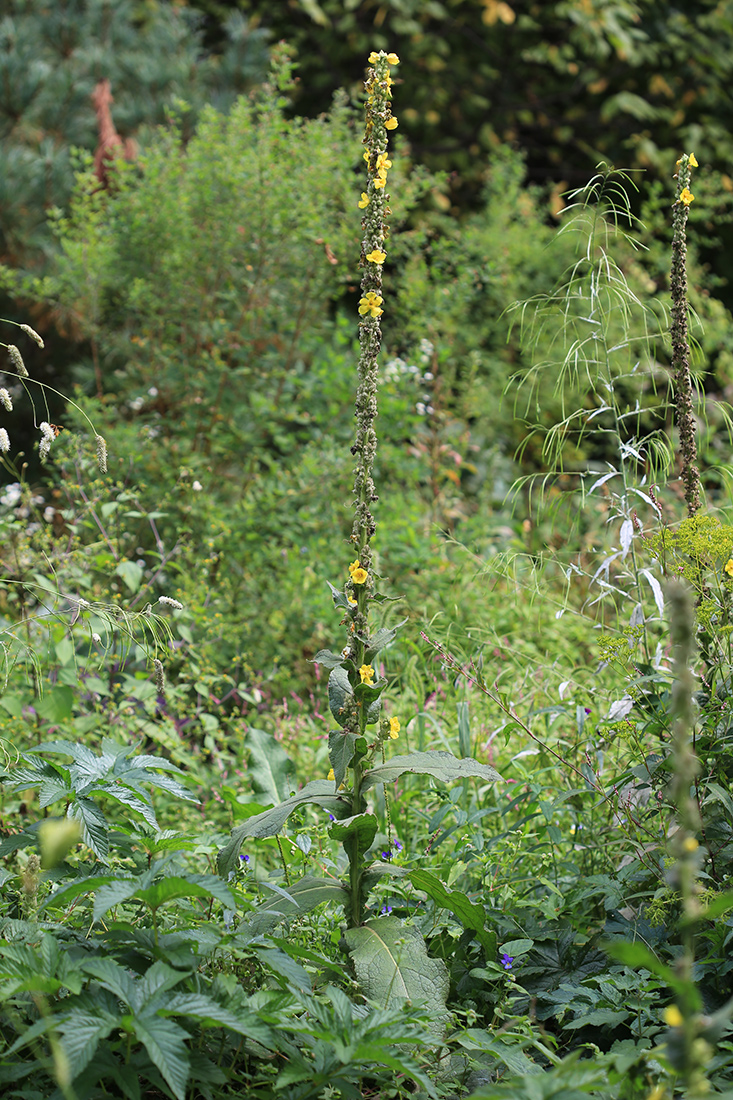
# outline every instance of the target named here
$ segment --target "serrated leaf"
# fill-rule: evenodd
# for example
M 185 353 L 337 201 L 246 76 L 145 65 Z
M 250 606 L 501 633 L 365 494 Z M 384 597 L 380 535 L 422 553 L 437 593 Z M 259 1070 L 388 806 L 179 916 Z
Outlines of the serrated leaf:
M 184 1100 L 189 1070 L 189 1062 L 185 1042 L 188 1033 L 172 1021 L 157 1015 L 135 1016 L 133 1025 L 136 1036 L 143 1044 L 150 1058 L 178 1100 Z
M 128 900 L 134 896 L 139 886 L 138 880 L 133 879 L 115 881 L 102 886 L 97 892 L 94 900 L 93 915 L 94 922 L 100 920 L 111 908 Z
M 407 1001 L 424 1007 L 433 1019 L 436 1038 L 442 1038 L 447 1017 L 446 1000 L 449 989 L 448 971 L 441 959 L 429 958 L 424 940 L 418 929 L 411 925 L 404 925 L 396 917 L 379 917 L 344 933 L 354 964 L 358 981 L 366 997 L 382 1008 L 394 1008 Z
M 258 801 L 264 804 L 278 805 L 287 797 L 296 785 L 296 770 L 294 764 L 280 744 L 269 734 L 261 730 L 250 727 L 247 731 L 245 747 L 249 752 L 248 774 Z
M 418 869 L 410 872 L 410 880 L 416 888 L 423 891 L 438 905 L 451 911 L 461 922 L 466 929 L 473 932 L 481 945 L 487 961 L 494 961 L 497 953 L 497 938 L 495 932 L 486 930 L 486 912 L 483 907 L 472 902 L 462 893 L 456 890 L 448 890 L 438 878 L 423 870 Z
M 97 982 L 116 996 L 126 1005 L 133 1010 L 137 1009 L 139 999 L 136 995 L 135 983 L 129 973 L 112 959 L 108 957 L 98 957 L 85 960 L 81 963 L 81 969 L 87 974 L 91 975 Z
M 336 789 L 344 782 L 348 768 L 354 756 L 356 743 L 360 735 L 350 732 L 330 731 L 328 737 L 328 747 L 330 764 L 333 769 Z
M 240 850 L 245 839 L 251 837 L 258 839 L 276 835 L 283 826 L 290 815 L 299 807 L 312 802 L 340 817 L 349 809 L 349 803 L 334 792 L 334 784 L 327 780 L 317 780 L 309 783 L 297 793 L 276 806 L 248 819 L 233 830 L 229 841 L 219 852 L 217 862 L 219 873 L 224 877 L 236 869 Z
M 63 1049 L 73 1070 L 74 1079 L 83 1072 L 95 1054 L 100 1041 L 107 1038 L 113 1029 L 119 1026 L 119 1013 L 114 1010 L 110 1011 L 102 1002 L 102 998 L 98 997 L 94 1008 L 87 1011 L 82 1010 L 75 1006 L 70 1015 L 59 1027 L 59 1032 Z
M 236 901 L 227 887 L 218 876 L 190 874 L 185 876 L 172 876 L 161 879 L 146 888 L 137 890 L 133 896 L 142 900 L 152 909 L 156 909 L 166 902 L 185 897 L 214 897 L 230 909 L 236 909 Z
M 391 783 L 406 773 L 425 774 L 446 783 L 473 776 L 489 781 L 499 781 L 502 777 L 493 768 L 472 759 L 458 759 L 448 752 L 442 751 L 418 752 L 393 757 L 384 764 L 379 764 L 365 773 L 362 783 L 362 789 L 366 790 L 378 783 Z
M 81 827 L 83 841 L 102 862 L 106 863 L 109 849 L 108 826 L 106 819 L 100 808 L 90 799 L 79 797 L 74 800 L 67 812 L 67 816 L 79 822 Z
M 213 999 L 202 994 L 194 993 L 173 993 L 166 1001 L 164 1008 L 158 1010 L 168 1015 L 182 1015 L 198 1019 L 204 1027 L 221 1026 L 255 1040 L 265 1046 L 274 1047 L 277 1043 L 270 1029 L 254 1015 L 239 1016 Z

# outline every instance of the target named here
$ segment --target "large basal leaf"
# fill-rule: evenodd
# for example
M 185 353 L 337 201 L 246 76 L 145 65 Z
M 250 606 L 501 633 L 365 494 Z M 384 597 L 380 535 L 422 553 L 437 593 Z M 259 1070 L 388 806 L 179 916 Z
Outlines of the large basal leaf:
M 297 784 L 295 765 L 282 747 L 271 734 L 255 728 L 249 728 L 246 736 L 245 747 L 249 750 L 248 774 L 259 803 L 277 805 L 288 797 Z
M 393 757 L 384 764 L 379 764 L 365 773 L 362 783 L 362 789 L 367 789 L 378 783 L 391 783 L 406 773 L 425 774 L 446 783 L 474 776 L 487 781 L 498 781 L 502 778 L 495 769 L 472 759 L 459 759 L 445 751 L 414 752 Z
M 318 780 L 310 782 L 298 792 L 272 808 L 247 820 L 233 830 L 229 841 L 219 852 L 217 861 L 219 873 L 224 877 L 237 868 L 239 852 L 245 839 L 249 837 L 260 839 L 276 835 L 284 825 L 291 813 L 299 807 L 311 803 L 318 805 L 339 817 L 343 816 L 350 809 L 350 803 L 335 793 L 333 782 L 326 780 Z
M 447 889 L 437 877 L 423 870 L 417 869 L 409 872 L 410 879 L 416 888 L 423 891 L 439 906 L 450 910 L 461 922 L 466 929 L 473 931 L 484 950 L 487 961 L 495 961 L 497 950 L 497 938 L 495 933 L 485 929 L 486 913 L 483 907 L 472 902 L 461 892 Z
M 354 963 L 358 981 L 365 996 L 381 1008 L 392 1008 L 407 1002 L 425 1007 L 434 1022 L 432 1030 L 438 1040 L 442 1039 L 447 1018 L 446 1001 L 449 989 L 448 971 L 442 960 L 429 958 L 424 940 L 418 929 L 393 917 L 387 916 L 368 921 L 365 925 L 347 930 L 344 935 Z

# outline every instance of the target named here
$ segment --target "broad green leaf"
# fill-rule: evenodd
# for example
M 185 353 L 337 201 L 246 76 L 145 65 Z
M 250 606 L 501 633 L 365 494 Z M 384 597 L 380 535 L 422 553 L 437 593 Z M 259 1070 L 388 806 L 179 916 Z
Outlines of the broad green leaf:
M 57 685 L 45 693 L 41 699 L 36 703 L 36 710 L 39 716 L 51 723 L 56 724 L 63 722 L 72 715 L 74 694 L 72 688 L 66 685 Z
M 382 1008 L 396 1007 L 407 1001 L 425 1007 L 434 1021 L 433 1031 L 437 1039 L 442 1037 L 447 1017 L 446 1000 L 449 989 L 449 974 L 442 960 L 429 958 L 424 940 L 418 929 L 393 917 L 382 917 L 369 921 L 365 925 L 347 930 L 344 935 L 353 960 L 358 981 L 366 997 Z
M 172 876 L 161 879 L 144 889 L 138 889 L 133 896 L 141 899 L 152 909 L 156 909 L 166 902 L 183 897 L 213 897 L 220 901 L 229 909 L 236 910 L 236 901 L 219 876 L 190 874 L 185 876 Z
M 606 1026 L 612 1028 L 623 1021 L 628 1019 L 631 1014 L 629 1010 L 619 1010 L 608 1008 L 599 1008 L 575 1018 L 571 1021 L 563 1021 L 563 1030 L 573 1030 L 587 1025 L 595 1027 Z
M 330 826 L 329 831 L 332 838 L 342 843 L 352 865 L 359 863 L 364 855 L 371 846 L 377 831 L 378 823 L 376 816 L 369 813 L 362 813 L 334 822 Z
M 323 649 L 325 650 L 319 650 L 311 662 L 320 664 L 324 667 L 330 669 L 341 666 L 353 668 L 353 662 L 345 660 L 342 654 L 337 654 L 332 651 Z
M 392 628 L 381 627 L 374 635 L 367 639 L 366 643 L 367 647 L 365 657 L 366 664 L 371 664 L 374 656 L 392 642 L 400 628 L 406 624 L 409 620 L 405 618 L 398 623 Z
M 50 906 L 54 907 L 67 903 L 84 894 L 92 893 L 100 887 L 116 881 L 116 875 L 103 875 L 101 876 L 92 876 L 76 880 L 60 888 L 44 899 L 39 908 L 39 913 Z
M 189 1062 L 185 1042 L 188 1033 L 172 1021 L 161 1016 L 145 1014 L 134 1018 L 134 1030 L 137 1037 L 144 1045 L 150 1058 L 178 1100 L 184 1100 L 189 1070 Z
M 347 609 L 351 606 L 344 592 L 327 581 L 335 606 Z
M 81 969 L 87 974 L 91 975 L 98 983 L 118 997 L 125 1005 L 134 1010 L 138 1007 L 139 999 L 136 995 L 137 991 L 133 978 L 126 970 L 109 957 L 97 957 L 85 960 L 81 964 Z
M 308 991 L 312 990 L 312 983 L 306 970 L 286 953 L 270 945 L 253 945 L 250 949 L 263 964 L 269 967 L 284 980 L 299 989 Z
M 334 879 L 324 879 L 310 875 L 306 875 L 284 891 L 285 897 L 274 897 L 259 905 L 256 911 L 248 916 L 246 925 L 254 934 L 260 934 L 287 917 L 307 912 L 326 902 L 344 905 L 348 899 L 348 894 L 341 882 Z
M 97 990 L 96 1005 L 85 1010 L 75 1005 L 69 1016 L 59 1027 L 62 1046 L 71 1066 L 75 1079 L 85 1069 L 95 1054 L 100 1041 L 108 1037 L 112 1030 L 119 1025 L 119 1014 L 114 1004 L 105 1006 Z
M 329 760 L 333 769 L 336 789 L 344 782 L 348 768 L 354 756 L 356 744 L 359 734 L 337 731 L 329 731 L 328 739 L 329 749 Z
M 267 804 L 277 805 L 287 798 L 296 785 L 296 770 L 294 764 L 285 751 L 272 735 L 255 728 L 248 728 L 244 745 L 249 752 L 248 774 L 258 801 Z
M 250 1038 L 267 1047 L 274 1047 L 277 1041 L 269 1028 L 254 1015 L 239 1016 L 208 996 L 196 993 L 174 993 L 166 999 L 164 1008 L 158 1010 L 168 1015 L 181 1015 L 198 1019 L 204 1027 L 222 1026 Z
M 174 969 L 162 960 L 158 960 L 149 968 L 137 984 L 141 1006 L 150 1009 L 151 1002 L 154 1002 L 156 1012 L 160 1007 L 159 998 L 160 994 L 174 988 L 185 979 L 186 974 L 180 970 Z M 167 997 L 165 1002 L 166 1006 L 169 1000 Z
M 448 890 L 437 877 L 423 870 L 418 869 L 410 872 L 409 876 L 413 886 L 423 891 L 438 905 L 451 911 L 461 922 L 466 929 L 473 931 L 482 947 L 487 961 L 495 961 L 497 952 L 497 938 L 495 932 L 486 930 L 486 912 L 483 907 L 470 901 L 464 894 L 456 890 Z
M 329 676 L 328 686 L 329 706 L 334 718 L 342 728 L 346 723 L 353 710 L 354 702 L 353 690 L 346 671 L 343 667 L 339 666 L 332 669 Z
M 94 900 L 93 917 L 95 922 L 99 920 L 112 908 L 132 898 L 136 893 L 140 884 L 138 880 L 133 878 L 124 880 L 117 880 L 102 886 L 97 892 Z
M 366 790 L 378 783 L 391 783 L 406 773 L 425 774 L 446 783 L 473 776 L 489 781 L 501 780 L 501 776 L 493 768 L 472 759 L 458 759 L 448 752 L 442 751 L 414 752 L 412 753 L 393 757 L 384 764 L 379 764 L 365 773 L 362 784 L 362 789 Z
M 276 806 L 248 819 L 233 830 L 229 841 L 219 852 L 217 862 L 220 875 L 226 876 L 237 868 L 239 852 L 244 841 L 248 836 L 258 839 L 276 835 L 284 825 L 291 813 L 299 807 L 312 802 L 341 818 L 350 807 L 350 802 L 334 793 L 334 783 L 327 780 L 317 780 L 307 784 L 297 793 Z
M 143 567 L 136 562 L 128 561 L 120 561 L 114 572 L 116 575 L 120 576 L 131 594 L 135 594 L 138 590 L 143 576 Z

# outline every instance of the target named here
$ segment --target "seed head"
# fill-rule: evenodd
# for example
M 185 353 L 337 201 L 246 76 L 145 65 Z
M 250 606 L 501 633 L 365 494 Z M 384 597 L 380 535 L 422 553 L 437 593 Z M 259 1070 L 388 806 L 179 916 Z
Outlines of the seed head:
M 20 329 L 41 348 L 44 348 L 44 342 L 40 335 L 32 328 L 26 324 L 20 324 Z
M 107 447 L 105 439 L 100 435 L 96 435 L 96 448 L 98 464 L 100 472 L 103 474 L 107 473 Z
M 21 355 L 19 349 L 14 345 L 8 345 L 7 347 L 9 358 L 19 377 L 26 378 L 29 376 Z
M 5 453 L 9 452 L 10 446 L 10 442 L 8 434 L 5 428 L 0 428 L 0 452 Z
M 0 402 L 8 412 L 13 412 L 13 407 L 12 400 L 8 390 L 4 388 L 0 388 Z
M 165 695 L 165 678 L 164 667 L 161 661 L 157 658 L 153 660 L 156 684 L 156 688 L 159 695 Z

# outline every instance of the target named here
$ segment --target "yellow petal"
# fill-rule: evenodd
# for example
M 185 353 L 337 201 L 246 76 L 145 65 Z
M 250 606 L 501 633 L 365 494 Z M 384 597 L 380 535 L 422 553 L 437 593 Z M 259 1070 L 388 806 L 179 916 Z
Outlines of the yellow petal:
M 390 65 L 398 65 L 400 62 L 398 55 L 394 53 L 389 53 L 387 56 L 387 60 Z
M 699 166 L 694 153 L 689 154 L 689 159 L 688 163 L 690 167 L 697 167 Z
M 385 122 L 385 129 L 392 130 L 397 128 L 399 124 L 396 117 L 392 117 Z

